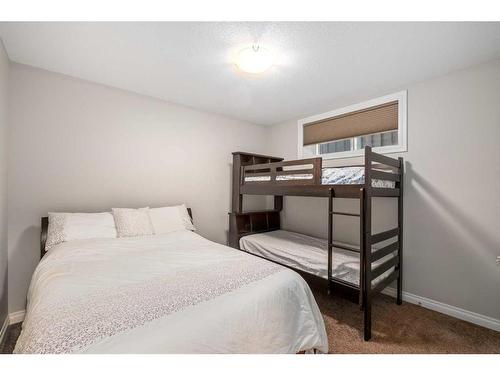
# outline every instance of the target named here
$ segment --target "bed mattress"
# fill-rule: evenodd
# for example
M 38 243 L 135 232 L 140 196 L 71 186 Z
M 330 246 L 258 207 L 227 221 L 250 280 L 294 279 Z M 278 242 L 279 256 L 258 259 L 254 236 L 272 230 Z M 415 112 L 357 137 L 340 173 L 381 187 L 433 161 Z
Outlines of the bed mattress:
M 190 231 L 180 231 L 162 235 L 125 238 L 76 240 L 56 245 L 44 256 L 34 273 L 29 290 L 27 310 L 21 334 L 15 348 L 15 353 L 293 353 L 315 349 L 321 352 L 328 352 L 327 336 L 321 313 L 307 284 L 297 273 L 276 264 L 210 241 Z
M 322 185 L 337 184 L 364 184 L 365 180 L 365 172 L 364 167 L 345 167 L 341 168 L 322 168 Z M 275 178 L 278 181 L 313 179 L 313 174 L 296 174 L 294 175 L 279 175 Z M 392 181 L 374 179 L 372 182 L 372 187 L 383 188 L 394 188 L 396 184 Z M 245 177 L 245 181 L 249 182 L 256 181 L 270 181 L 270 176 L 257 176 L 255 177 Z
M 240 248 L 250 253 L 255 254 L 314 275 L 327 279 L 327 264 L 328 260 L 327 241 L 325 240 L 293 232 L 282 230 L 268 232 L 245 236 L 240 239 Z M 332 262 L 332 276 L 343 281 L 359 286 L 360 276 L 360 254 L 354 251 L 350 251 L 334 247 Z M 389 275 L 395 269 L 392 268 L 371 282 L 374 285 Z M 376 266 L 386 261 L 392 255 L 388 255 L 373 264 Z M 339 243 L 339 245 L 348 246 L 348 245 Z

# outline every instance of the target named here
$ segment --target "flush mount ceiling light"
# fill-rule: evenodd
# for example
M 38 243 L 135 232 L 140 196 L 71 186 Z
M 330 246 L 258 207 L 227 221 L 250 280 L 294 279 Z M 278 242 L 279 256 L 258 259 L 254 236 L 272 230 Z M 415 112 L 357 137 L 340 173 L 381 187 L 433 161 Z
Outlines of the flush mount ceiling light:
M 236 65 L 239 69 L 245 72 L 250 73 L 256 74 L 261 73 L 269 69 L 273 64 L 273 57 L 270 51 L 258 45 L 253 45 L 253 46 L 245 48 L 240 51 L 237 56 Z

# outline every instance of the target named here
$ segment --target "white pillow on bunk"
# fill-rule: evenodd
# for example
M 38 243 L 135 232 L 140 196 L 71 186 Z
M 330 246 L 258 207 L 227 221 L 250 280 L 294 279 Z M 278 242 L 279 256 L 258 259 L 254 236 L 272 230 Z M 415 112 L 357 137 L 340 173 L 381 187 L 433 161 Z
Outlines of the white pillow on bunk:
M 149 212 L 155 234 L 164 234 L 184 230 L 189 230 L 194 231 L 195 229 L 186 207 L 183 203 L 182 205 L 156 208 L 151 208 Z
M 50 212 L 48 215 L 49 221 L 47 233 L 47 238 L 45 246 L 45 251 L 60 243 L 74 240 L 98 238 L 117 238 L 117 232 L 113 216 L 110 212 L 94 213 L 60 213 Z

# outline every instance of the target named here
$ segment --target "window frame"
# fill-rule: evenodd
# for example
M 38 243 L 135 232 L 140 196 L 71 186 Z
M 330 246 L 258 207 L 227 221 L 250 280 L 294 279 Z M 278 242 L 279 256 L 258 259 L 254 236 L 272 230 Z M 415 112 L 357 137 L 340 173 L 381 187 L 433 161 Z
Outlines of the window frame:
M 359 103 L 323 113 L 298 120 L 298 159 L 304 158 L 303 129 L 306 124 L 323 120 L 352 112 L 361 110 L 391 102 L 398 101 L 398 144 L 389 146 L 373 147 L 373 151 L 384 154 L 407 152 L 407 91 L 405 90 L 396 93 L 373 99 Z M 364 154 L 364 149 L 323 154 L 319 154 L 319 143 L 316 147 L 316 154 L 312 157 L 321 157 L 324 159 L 336 159 L 358 157 Z

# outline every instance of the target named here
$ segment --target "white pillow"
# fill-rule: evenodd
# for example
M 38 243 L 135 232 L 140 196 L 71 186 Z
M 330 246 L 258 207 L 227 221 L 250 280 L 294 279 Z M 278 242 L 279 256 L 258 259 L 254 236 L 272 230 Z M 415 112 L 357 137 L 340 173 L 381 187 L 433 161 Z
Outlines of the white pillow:
M 149 213 L 149 207 L 144 208 L 135 209 L 127 208 L 113 208 L 112 210 L 115 223 L 118 234 L 118 237 L 131 237 L 149 235 L 155 234 Z
M 195 229 L 186 207 L 183 203 L 182 205 L 167 207 L 153 208 L 149 211 L 155 234 L 162 234 L 184 230 L 190 230 L 194 231 Z
M 54 213 L 52 212 L 48 214 L 49 220 L 45 249 L 46 251 L 57 244 L 73 240 L 99 238 L 116 238 L 117 234 L 114 219 L 112 214 L 108 212 L 98 213 Z

